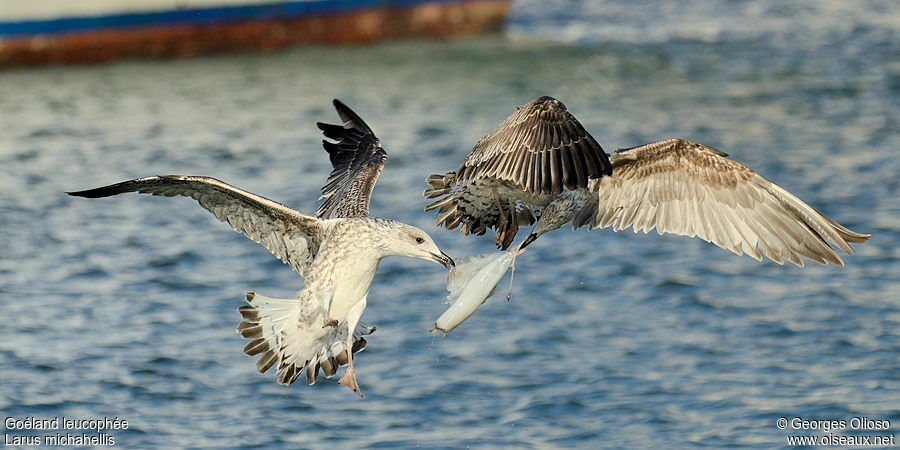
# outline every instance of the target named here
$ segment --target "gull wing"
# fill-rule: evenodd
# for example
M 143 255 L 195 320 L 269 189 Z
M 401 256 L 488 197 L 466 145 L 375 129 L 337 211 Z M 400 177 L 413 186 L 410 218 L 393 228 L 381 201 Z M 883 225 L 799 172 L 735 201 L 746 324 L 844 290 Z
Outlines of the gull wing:
M 604 150 L 560 101 L 544 95 L 519 108 L 503 122 L 480 139 L 456 173 L 460 181 L 482 178 L 495 178 L 512 182 L 522 189 L 532 194 L 560 193 L 565 187 L 570 190 L 587 187 L 590 179 L 611 174 L 611 164 Z
M 323 141 L 323 146 L 328 153 L 333 166 L 333 170 L 321 192 L 325 200 L 317 211 L 317 216 L 324 219 L 337 218 L 368 217 L 371 194 L 384 165 L 387 155 L 376 136 L 364 121 L 347 106 L 335 98 L 333 104 L 344 124 L 336 125 L 317 122 L 318 126 L 326 137 L 338 142 Z
M 740 255 L 746 253 L 760 261 L 763 255 L 780 264 L 786 260 L 803 267 L 803 257 L 822 264 L 832 263 L 843 265 L 841 258 L 829 244 L 849 254 L 853 252 L 849 244 L 865 242 L 871 235 L 853 232 L 824 215 L 748 167 L 727 158 L 726 154 L 707 146 L 679 139 L 670 139 L 619 151 L 611 155 L 614 175 L 596 180 L 591 188 L 597 194 L 572 223 L 577 227 L 589 222 L 592 228 L 614 227 L 615 232 L 629 227 L 646 232 L 656 229 L 659 234 L 668 233 L 700 238 Z
M 228 223 L 234 230 L 263 245 L 278 258 L 289 265 L 304 277 L 324 237 L 320 220 L 303 214 L 276 202 L 237 188 L 214 178 L 199 176 L 168 175 L 140 178 L 89 190 L 67 193 L 74 196 L 93 198 L 105 197 L 130 192 L 135 192 L 163 196 L 183 196 L 193 198 L 220 220 Z

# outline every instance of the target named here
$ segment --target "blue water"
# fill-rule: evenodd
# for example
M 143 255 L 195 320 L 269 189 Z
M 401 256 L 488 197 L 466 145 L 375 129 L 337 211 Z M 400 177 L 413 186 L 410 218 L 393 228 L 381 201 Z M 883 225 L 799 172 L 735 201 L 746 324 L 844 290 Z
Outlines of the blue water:
M 113 433 L 119 446 L 404 447 L 667 447 L 784 446 L 788 435 L 810 433 L 776 428 L 778 417 L 845 420 L 858 416 L 891 420 L 892 434 L 900 434 L 900 207 L 897 202 L 900 164 L 900 4 L 892 1 L 739 2 L 716 0 L 666 2 L 529 0 L 517 3 L 505 34 L 457 41 L 396 42 L 362 47 L 330 47 L 157 62 L 124 62 L 100 66 L 0 72 L 0 413 L 14 417 L 126 418 L 130 429 Z M 189 200 L 130 196 L 91 201 L 62 194 L 148 174 L 208 174 L 310 213 L 329 167 L 314 121 L 336 119 L 329 100 L 337 96 L 359 111 L 380 136 L 390 156 L 374 198 L 373 212 L 425 228 L 448 253 L 459 256 L 492 250 L 492 237 L 468 238 L 432 226 L 434 216 L 422 213 L 425 175 L 455 168 L 479 136 L 520 105 L 541 94 L 561 98 L 608 151 L 669 137 L 684 137 L 724 150 L 843 224 L 874 236 L 841 266 L 781 266 L 734 255 L 698 240 L 650 234 L 557 231 L 541 238 L 518 263 L 513 300 L 493 299 L 446 338 L 425 333 L 443 309 L 445 273 L 439 265 L 419 260 L 386 258 L 375 277 L 364 319 L 380 327 L 358 360 L 364 400 L 330 380 L 314 386 L 278 386 L 271 374 L 258 375 L 235 328 L 244 291 L 290 297 L 301 284 L 296 275 L 262 248 L 230 230 Z

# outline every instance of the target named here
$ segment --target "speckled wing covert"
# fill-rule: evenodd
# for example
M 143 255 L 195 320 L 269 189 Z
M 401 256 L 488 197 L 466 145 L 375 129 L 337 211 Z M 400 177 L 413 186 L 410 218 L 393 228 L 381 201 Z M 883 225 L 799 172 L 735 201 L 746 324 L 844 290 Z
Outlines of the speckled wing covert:
M 279 203 L 237 188 L 214 178 L 199 176 L 168 175 L 140 178 L 89 190 L 67 193 L 70 195 L 91 198 L 105 197 L 130 192 L 146 193 L 161 196 L 183 196 L 193 198 L 220 220 L 228 223 L 234 230 L 242 233 L 252 240 L 263 245 L 278 258 L 288 264 L 302 276 L 306 276 L 309 267 L 325 235 L 318 219 L 298 212 Z
M 371 194 L 384 165 L 387 156 L 378 139 L 362 119 L 336 98 L 332 103 L 345 124 L 337 125 L 316 122 L 326 137 L 338 142 L 323 141 L 323 146 L 328 153 L 333 166 L 333 170 L 321 192 L 324 200 L 317 212 L 317 216 L 324 219 L 339 218 L 368 217 Z
M 535 99 L 520 108 L 499 125 L 481 138 L 456 173 L 458 180 L 469 180 L 481 178 L 494 178 L 513 182 L 520 188 L 532 194 L 542 194 L 559 193 L 565 188 L 573 190 L 579 187 L 587 187 L 589 179 L 611 174 L 611 163 L 601 147 L 572 114 L 567 111 L 563 103 L 549 96 L 544 96 Z
M 669 139 L 615 152 L 611 157 L 614 175 L 595 180 L 590 188 L 597 194 L 572 222 L 576 227 L 589 224 L 591 228 L 613 227 L 616 232 L 629 227 L 646 232 L 656 229 L 659 234 L 668 233 L 700 238 L 740 255 L 745 253 L 760 261 L 763 255 L 780 264 L 789 261 L 799 266 L 805 265 L 802 256 L 822 264 L 832 263 L 843 265 L 841 258 L 828 243 L 849 254 L 853 252 L 849 244 L 865 242 L 871 235 L 853 232 L 824 215 L 748 167 L 727 158 L 727 154 L 703 145 L 679 139 Z

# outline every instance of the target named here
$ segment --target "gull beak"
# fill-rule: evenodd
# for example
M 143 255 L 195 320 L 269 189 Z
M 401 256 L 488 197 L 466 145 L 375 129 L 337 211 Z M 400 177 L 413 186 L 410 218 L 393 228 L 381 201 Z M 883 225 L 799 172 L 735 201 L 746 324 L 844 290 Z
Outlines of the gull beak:
M 519 248 L 520 252 L 522 250 L 539 237 L 540 236 L 534 233 L 532 233 L 520 244 Z
M 455 263 L 452 258 L 441 251 L 440 255 L 432 254 L 432 259 L 437 262 L 441 264 L 450 271 L 455 267 Z

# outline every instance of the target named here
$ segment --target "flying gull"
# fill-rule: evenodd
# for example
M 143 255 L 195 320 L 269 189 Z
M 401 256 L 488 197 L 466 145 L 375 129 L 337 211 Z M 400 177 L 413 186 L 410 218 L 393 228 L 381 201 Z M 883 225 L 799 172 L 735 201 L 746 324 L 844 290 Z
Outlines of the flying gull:
M 234 229 L 261 244 L 305 278 L 304 288 L 292 299 L 274 299 L 251 293 L 245 295 L 249 304 L 238 309 L 244 321 L 237 327 L 242 336 L 251 340 L 243 350 L 249 355 L 261 354 L 256 365 L 261 374 L 277 363 L 278 382 L 290 386 L 305 370 L 307 381 L 313 385 L 320 369 L 330 378 L 342 364 L 349 365 L 339 383 L 362 395 L 356 379 L 352 355 L 367 344 L 363 336 L 373 331 L 360 322 L 369 288 L 380 259 L 386 256 L 402 256 L 429 259 L 451 268 L 454 261 L 439 249 L 427 233 L 415 227 L 392 220 L 370 217 L 368 209 L 372 189 L 385 161 L 386 154 L 369 127 L 351 110 L 336 99 L 334 105 L 344 125 L 318 124 L 326 136 L 337 141 L 324 143 L 335 168 L 322 192 L 326 199 L 315 218 L 276 202 L 240 189 L 210 177 L 173 175 L 140 178 L 90 190 L 68 193 L 75 196 L 97 198 L 132 192 L 156 195 L 190 197 Z
M 513 241 L 519 227 L 531 225 L 552 199 L 566 198 L 573 193 L 585 192 L 591 180 L 612 174 L 612 166 L 606 154 L 596 141 L 560 102 L 550 97 L 540 97 L 518 109 L 503 122 L 480 139 L 457 171 L 444 174 L 432 174 L 427 181 L 431 188 L 424 193 L 429 198 L 441 197 L 424 210 L 438 209 L 441 215 L 436 223 L 452 230 L 460 226 L 462 235 L 474 234 L 481 235 L 489 228 L 497 228 L 496 245 L 505 250 Z
M 764 256 L 782 265 L 786 260 L 803 267 L 805 258 L 823 264 L 844 264 L 833 246 L 849 254 L 853 251 L 849 243 L 864 243 L 871 235 L 853 232 L 818 211 L 748 167 L 727 158 L 728 154 L 704 145 L 680 139 L 668 139 L 606 154 L 560 101 L 546 96 L 534 99 L 481 138 L 456 172 L 430 175 L 425 196 L 438 199 L 425 209 L 437 209 L 441 214 L 436 223 L 449 229 L 461 228 L 461 234 L 483 234 L 489 228 L 497 228 L 497 247 L 508 249 L 518 228 L 537 222 L 531 234 L 519 246 L 520 251 L 543 234 L 570 223 L 576 228 L 587 225 L 589 229 L 612 227 L 616 231 L 628 228 L 697 237 L 740 255 L 747 254 L 759 261 Z

